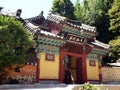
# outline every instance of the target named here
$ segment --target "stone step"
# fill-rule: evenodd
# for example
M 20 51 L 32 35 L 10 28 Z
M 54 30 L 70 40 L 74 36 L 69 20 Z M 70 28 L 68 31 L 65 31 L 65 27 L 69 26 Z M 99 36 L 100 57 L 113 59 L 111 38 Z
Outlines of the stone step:
M 0 90 L 3 89 L 15 89 L 22 88 L 20 89 L 25 88 L 46 88 L 59 87 L 67 87 L 67 85 L 65 84 L 44 84 L 36 83 L 34 84 L 8 84 L 0 85 Z
M 14 84 L 12 85 L 8 84 L 4 85 L 0 85 L 0 90 L 24 90 L 22 89 L 27 90 L 80 90 L 80 88 L 84 85 L 78 84 L 73 84 L 69 85 L 63 84 L 42 84 L 36 83 L 38 84 L 28 84 L 30 85 L 26 84 L 22 85 L 18 84 Z M 102 87 L 102 89 L 100 90 L 120 90 L 120 84 L 118 85 L 107 84 L 103 84 L 103 85 L 98 84 L 95 86 Z

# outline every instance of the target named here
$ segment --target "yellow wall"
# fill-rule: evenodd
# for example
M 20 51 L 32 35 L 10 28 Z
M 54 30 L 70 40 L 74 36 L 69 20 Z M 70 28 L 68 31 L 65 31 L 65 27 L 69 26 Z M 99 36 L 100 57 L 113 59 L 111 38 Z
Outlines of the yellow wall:
M 54 61 L 45 60 L 46 58 L 46 54 L 45 53 L 41 53 L 40 56 L 40 75 L 39 73 L 40 77 L 39 75 L 40 79 L 59 79 L 59 62 L 60 64 L 59 59 L 59 55 L 55 55 L 54 57 Z
M 89 60 L 86 60 L 87 70 L 87 79 L 90 80 L 99 80 L 99 69 L 98 62 L 99 61 L 95 60 L 96 66 L 90 66 L 89 64 Z

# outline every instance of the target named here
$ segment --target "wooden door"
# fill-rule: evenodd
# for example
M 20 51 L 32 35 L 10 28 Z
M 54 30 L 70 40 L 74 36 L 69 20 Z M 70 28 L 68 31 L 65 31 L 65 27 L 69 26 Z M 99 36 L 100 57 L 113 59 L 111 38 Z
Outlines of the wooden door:
M 76 61 L 76 73 L 77 77 L 76 75 L 77 79 L 76 83 L 83 83 L 83 79 L 82 76 L 83 78 L 82 73 L 82 62 L 81 58 L 77 58 Z

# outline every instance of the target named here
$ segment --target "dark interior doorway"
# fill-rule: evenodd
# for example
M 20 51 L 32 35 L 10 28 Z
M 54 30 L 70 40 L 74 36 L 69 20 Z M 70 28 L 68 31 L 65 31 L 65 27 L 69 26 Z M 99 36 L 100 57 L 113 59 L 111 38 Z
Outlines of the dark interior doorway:
M 83 83 L 83 81 L 82 76 L 83 78 L 82 73 L 82 61 L 80 57 L 66 55 L 65 58 L 64 62 L 65 61 L 64 63 L 65 67 L 64 83 L 69 84 L 73 84 L 74 83 L 78 84 L 79 83 Z

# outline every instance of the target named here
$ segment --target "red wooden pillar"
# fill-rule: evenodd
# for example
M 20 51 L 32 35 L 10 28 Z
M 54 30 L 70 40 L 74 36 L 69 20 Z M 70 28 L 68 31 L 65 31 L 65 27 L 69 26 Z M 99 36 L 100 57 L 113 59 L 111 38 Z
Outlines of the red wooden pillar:
M 82 71 L 83 79 L 84 83 L 87 82 L 87 72 L 86 59 L 86 50 L 84 46 L 83 47 L 83 52 L 82 63 L 83 61 L 82 66 Z
M 60 63 L 59 76 L 59 82 L 62 83 L 63 83 L 64 79 L 64 73 L 65 75 L 64 68 L 64 58 L 65 54 L 64 51 L 61 50 L 60 53 Z
M 40 59 L 38 57 L 36 60 L 37 64 L 36 69 L 36 83 L 39 83 L 40 69 Z
M 102 68 L 103 67 L 99 66 L 99 82 L 102 83 Z
M 102 55 L 99 55 L 99 82 L 102 83 L 102 68 L 101 63 L 102 59 Z

